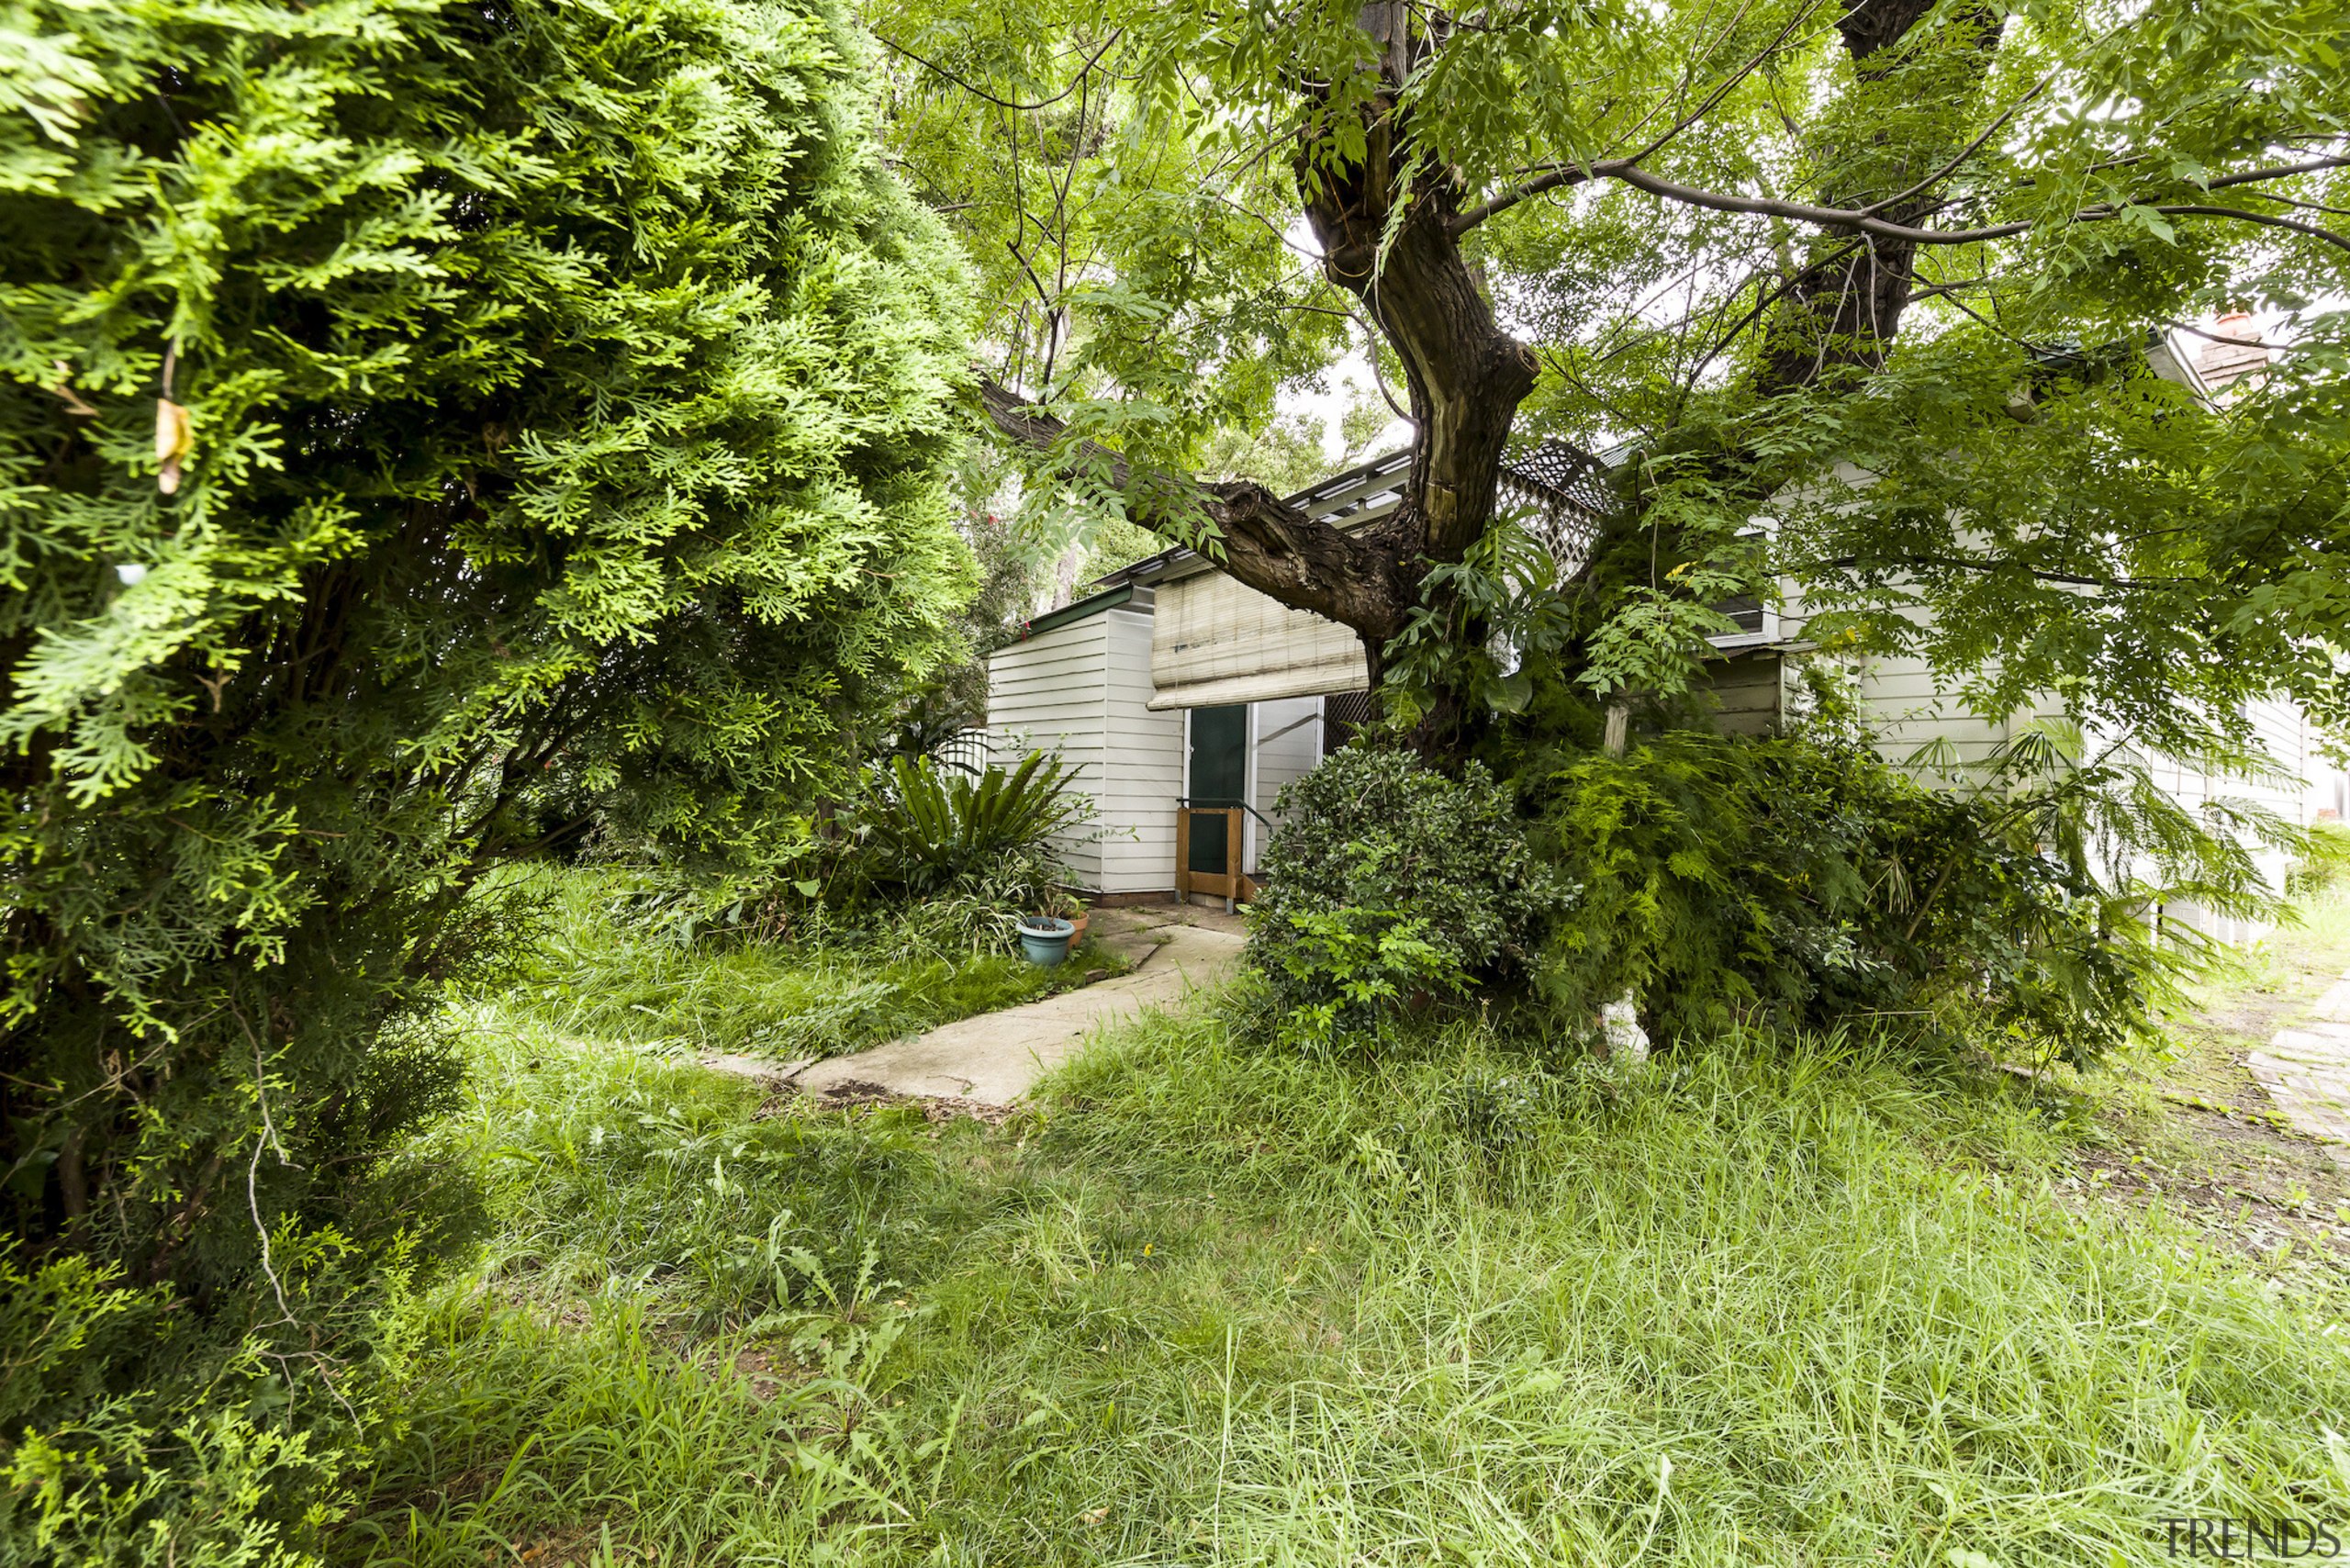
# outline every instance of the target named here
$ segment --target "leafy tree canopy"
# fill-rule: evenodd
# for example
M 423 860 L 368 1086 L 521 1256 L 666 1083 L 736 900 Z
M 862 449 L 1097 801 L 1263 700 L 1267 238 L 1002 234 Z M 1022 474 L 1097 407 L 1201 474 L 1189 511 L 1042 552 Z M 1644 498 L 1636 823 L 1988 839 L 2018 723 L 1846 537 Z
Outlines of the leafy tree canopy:
M 2282 689 L 2338 719 L 2350 418 L 2341 299 L 2349 282 L 2350 17 L 2329 0 L 2242 0 L 2152 7 L 2107 0 L 1772 0 L 1742 6 L 1512 1 L 1453 12 L 1374 0 L 1295 6 L 914 0 L 868 16 L 892 59 L 891 135 L 917 188 L 960 230 L 979 270 L 993 356 L 989 408 L 1005 432 L 1169 538 L 1208 543 L 1244 581 L 1355 627 L 1379 669 L 1408 629 L 1429 740 L 1514 699 L 1483 651 L 1494 613 L 1516 613 L 1541 666 L 1595 696 L 1684 686 L 1722 596 L 1780 579 L 1868 644 L 1919 648 L 1996 711 L 2053 688 L 2179 752 L 2242 748 L 2244 702 Z M 1352 535 L 1309 524 L 1259 487 L 1199 474 L 1225 429 L 1263 427 L 1277 395 L 1367 348 L 1417 423 L 1408 504 L 1393 522 Z M 1547 566 L 1508 563 L 1490 546 L 1502 453 L 1530 437 L 1606 450 L 1607 521 Z M 2154 337 L 2238 308 L 2265 313 L 2294 344 L 2255 390 L 2215 408 L 2147 368 Z M 1767 549 L 1737 537 L 1758 514 L 1778 524 Z

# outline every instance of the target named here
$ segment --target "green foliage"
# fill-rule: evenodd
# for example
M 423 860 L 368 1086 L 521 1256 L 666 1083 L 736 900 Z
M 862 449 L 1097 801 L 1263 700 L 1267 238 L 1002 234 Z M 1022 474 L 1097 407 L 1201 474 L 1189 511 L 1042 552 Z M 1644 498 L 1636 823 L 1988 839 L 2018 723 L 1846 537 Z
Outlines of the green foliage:
M 10 69 L 0 133 L 0 1159 L 7 1224 L 36 1282 L 90 1258 L 77 1308 L 32 1321 L 40 1406 L 9 1408 L 14 1523 L 55 1535 L 30 1561 L 262 1561 L 284 1550 L 310 1499 L 331 1506 L 336 1439 L 382 1289 L 370 1270 L 453 1239 L 466 1218 L 448 1170 L 400 1153 L 412 1130 L 456 1103 L 460 1063 L 440 989 L 506 975 L 534 928 L 532 890 L 483 869 L 606 834 L 699 866 L 804 841 L 810 798 L 852 776 L 859 715 L 929 663 L 968 570 L 942 504 L 960 275 L 936 230 L 880 168 L 855 35 L 823 5 L 666 0 L 614 10 L 400 0 L 88 6 L 36 1 L 0 22 Z M 113 1325 L 64 1359 L 75 1315 Z
M 829 1316 L 808 1312 L 801 1320 L 832 1332 L 807 1360 L 755 1381 L 738 1372 L 733 1341 L 722 1338 L 679 1350 L 673 1331 L 636 1304 L 569 1307 L 562 1321 L 464 1296 L 443 1296 L 418 1324 L 423 1347 L 403 1394 L 411 1404 L 413 1437 L 386 1447 L 364 1479 L 370 1499 L 333 1537 L 333 1561 L 402 1568 L 464 1568 L 513 1556 L 599 1567 L 641 1562 L 849 1562 L 859 1539 L 885 1542 L 932 1491 L 941 1446 L 936 1437 L 908 1439 L 870 1377 L 897 1313 L 881 1308 L 882 1322 L 834 1327 Z
M 1194 465 L 1203 476 L 1214 478 L 1240 477 L 1254 479 L 1277 495 L 1288 495 L 1305 488 L 1326 476 L 1334 465 L 1325 451 L 1324 430 L 1318 421 L 1302 414 L 1279 415 L 1251 428 L 1225 430 L 1203 447 Z
M 1278 1025 L 1285 1038 L 1326 1045 L 1340 1036 L 1376 1028 L 1382 1019 L 1408 1005 L 1464 992 L 1471 981 L 1452 949 L 1429 939 L 1430 919 L 1402 909 L 1345 905 L 1330 909 L 1298 908 L 1292 904 L 1274 916 L 1259 910 L 1256 931 L 1266 934 L 1251 950 L 1256 962 L 1270 976 L 1282 1005 Z
M 2316 823 L 2309 831 L 2302 857 L 2294 865 L 2289 879 L 2291 890 L 2295 894 L 2319 894 L 2339 887 L 2350 872 L 2350 824 L 2333 820 Z
M 1986 8 L 1874 1 L 1846 20 L 1859 33 L 1916 23 L 1866 64 L 1806 0 L 1742 6 L 1509 4 L 1481 9 L 1473 28 L 1398 17 L 1408 39 L 1372 40 L 1360 6 L 1305 6 L 1269 29 L 1255 11 L 1190 1 L 918 0 L 869 10 L 893 50 L 888 135 L 979 261 L 984 340 L 1002 380 L 1129 458 L 1138 486 L 1172 468 L 1222 469 L 1239 442 L 1275 428 L 1280 398 L 1363 352 L 1403 369 L 1362 308 L 1297 235 L 1301 189 L 1362 151 L 1367 119 L 1404 129 L 1400 153 L 1367 178 L 1362 211 L 1387 214 L 1386 239 L 1438 207 L 1460 224 L 1468 263 L 1542 371 L 1512 429 L 1622 456 L 1602 477 L 1624 507 L 1593 562 L 1569 559 L 1554 649 L 1598 693 L 1676 691 L 1697 677 L 1722 597 L 1786 589 L 1820 625 L 1919 655 L 1996 718 L 2050 690 L 2177 754 L 2254 750 L 2245 705 L 2283 691 L 2339 723 L 2344 689 L 2329 660 L 2350 638 L 2339 564 L 2350 543 L 2350 263 L 2337 146 L 2350 109 L 2338 0 L 2241 0 L 2147 8 L 2084 0 Z M 2236 309 L 2293 352 L 2214 405 L 2152 372 L 2154 342 L 2190 360 L 2207 345 L 2187 330 Z M 1521 699 L 1485 661 L 1487 620 L 1449 604 L 1438 579 L 1417 690 L 1470 696 L 1472 715 Z M 1904 304 L 1875 342 L 1790 302 L 1871 292 Z M 1892 214 L 1947 242 L 1918 245 L 1802 217 L 1825 206 Z M 1760 513 L 1782 525 L 1760 547 L 1735 544 Z M 1767 372 L 1792 353 L 1807 368 L 1796 390 Z
M 477 1003 L 472 1017 L 498 1034 L 495 1053 L 512 1081 L 485 1083 L 436 1138 L 436 1152 L 476 1165 L 500 1227 L 476 1264 L 483 1276 L 554 1305 L 571 1292 L 594 1295 L 622 1281 L 643 1282 L 631 1294 L 661 1323 L 709 1331 L 744 1328 L 768 1315 L 806 1303 L 815 1286 L 791 1257 L 812 1256 L 827 1278 L 855 1270 L 867 1247 L 888 1240 L 862 1217 L 894 1196 L 912 1169 L 908 1144 L 824 1119 L 753 1114 L 772 1087 L 710 1071 L 673 1049 L 697 1025 L 690 998 L 656 998 L 621 1009 L 576 1011 L 528 992 Z M 890 1247 L 880 1263 L 893 1272 L 907 1261 Z M 647 1021 L 632 1028 L 631 1010 Z
M 1075 770 L 1058 756 L 1033 751 L 1009 769 L 991 763 L 975 778 L 944 767 L 929 758 L 895 757 L 870 774 L 857 809 L 852 864 L 857 875 L 917 899 L 955 891 L 985 893 L 1035 910 L 1067 876 L 1058 860 L 1058 843 L 1089 819 L 1091 801 L 1069 788 Z
M 1578 689 L 1572 703 L 1590 698 L 1654 702 L 1684 697 L 1701 678 L 1699 656 L 1707 637 L 1737 630 L 1718 603 L 1755 588 L 1758 552 L 1715 528 L 1716 547 L 1701 560 L 1694 555 L 1706 532 L 1697 519 L 1681 519 L 1680 548 L 1693 558 L 1673 571 L 1671 593 L 1653 587 L 1626 588 L 1613 613 L 1598 613 L 1572 560 L 1561 560 L 1535 532 L 1540 519 L 1526 509 L 1513 509 L 1457 562 L 1437 565 L 1428 571 L 1423 599 L 1389 645 L 1382 696 L 1390 727 L 1405 734 L 1449 693 L 1481 715 L 1526 715 L 1538 694 L 1564 676 Z
M 1685 730 L 1661 734 L 1620 758 L 1568 750 L 1526 778 L 1542 813 L 1541 846 L 1584 884 L 1575 920 L 1558 926 L 1541 968 L 1545 990 L 1576 1013 L 1630 991 L 1666 1035 L 1707 1038 L 1739 1017 L 1803 1027 L 1874 1014 L 1939 1022 L 1950 1033 L 2031 1060 L 2097 1061 L 2149 1025 L 2153 1005 L 2170 997 L 2177 961 L 2196 956 L 2192 932 L 2155 930 L 2151 913 L 2165 899 L 2249 915 L 2268 907 L 2239 836 L 2287 831 L 2253 814 L 2198 822 L 2156 788 L 2147 770 L 2109 756 L 2084 761 L 2044 731 L 2025 731 L 1971 791 L 1929 790 L 1860 743 L 1797 736 L 1758 743 Z
M 1529 848 L 1508 793 L 1475 763 L 1454 780 L 1406 752 L 1359 745 L 1344 748 L 1282 790 L 1278 805 L 1283 821 L 1263 857 L 1264 890 L 1253 908 L 1248 958 L 1267 978 L 1288 1031 L 1318 1041 L 1371 1029 L 1404 1005 L 1464 991 L 1472 980 L 1526 964 L 1551 918 L 1568 901 L 1568 890 Z
M 408 1337 L 388 1324 L 400 1309 L 400 1291 L 352 1271 L 350 1248 L 304 1242 L 283 1231 L 274 1259 L 285 1316 L 227 1338 L 190 1316 L 171 1287 L 127 1282 L 118 1266 L 69 1254 L 27 1269 L 10 1253 L 0 1258 L 0 1563 L 163 1567 L 194 1562 L 308 1568 L 322 1535 L 354 1501 L 353 1473 L 372 1437 L 396 1430 L 401 1418 L 386 1394 L 404 1369 Z M 344 1342 L 330 1354 L 291 1327 L 297 1310 L 313 1328 L 332 1328 Z
M 987 656 L 1017 636 L 1023 624 L 1032 616 L 1053 574 L 1055 555 L 1084 546 L 1089 519 L 1073 508 L 1041 505 L 1039 498 L 1021 492 L 1008 465 L 995 459 L 985 442 L 967 442 L 958 453 L 950 487 L 958 504 L 957 530 L 974 557 L 978 588 L 954 618 L 960 645 L 932 671 L 907 700 L 882 751 L 915 756 L 934 755 L 965 729 L 984 725 L 988 710 Z
M 666 0 L 627 10 L 347 0 L 322 7 L 236 0 L 218 6 L 33 5 L 7 21 L 20 62 L 0 130 L 0 735 L 6 736 L 5 1075 L 7 1204 L 18 1235 L 126 1260 L 133 1277 L 182 1280 L 218 1305 L 256 1282 L 261 1232 L 337 1226 L 354 1247 L 379 1250 L 413 1209 L 384 1152 L 450 1101 L 457 1064 L 431 1012 L 434 982 L 492 973 L 529 930 L 514 898 L 473 895 L 481 866 L 605 834 L 716 864 L 803 842 L 808 799 L 854 764 L 858 714 L 932 659 L 968 566 L 942 506 L 959 276 L 936 230 L 879 167 L 853 35 L 823 6 Z
M 537 980 L 468 999 L 460 1014 L 475 1060 L 462 1113 L 436 1127 L 422 1152 L 474 1172 L 496 1225 L 467 1273 L 402 1313 L 397 1326 L 413 1349 L 387 1390 L 400 1429 L 378 1434 L 351 1484 L 357 1503 L 330 1543 L 335 1562 L 477 1565 L 486 1553 L 562 1550 L 579 1562 L 626 1562 L 653 1545 L 662 1560 L 837 1561 L 869 1533 L 882 1545 L 934 1491 L 942 1433 L 906 1429 L 890 1409 L 912 1313 L 901 1282 L 932 1262 L 948 1234 L 923 1223 L 937 1150 L 921 1116 L 777 1114 L 773 1086 L 702 1069 L 688 1051 L 849 1048 L 1035 993 L 1041 972 L 1009 958 L 932 969 L 845 944 L 662 944 L 610 919 L 610 878 L 565 872 L 549 971 Z M 990 976 L 1004 984 L 992 998 L 974 993 Z M 865 1014 L 844 1027 L 842 1000 Z
M 2034 1175 L 2063 1169 L 2062 1103 L 1928 1070 L 1878 1038 L 1733 1037 L 1702 1058 L 1628 1079 L 1589 1065 L 1561 1072 L 1484 1031 L 1460 1026 L 1411 1050 L 1329 1061 L 1258 1048 L 1235 1026 L 1208 1014 L 1130 1030 L 1062 1075 L 1021 1194 L 963 1248 L 982 1260 L 913 1293 L 944 1320 L 920 1367 L 933 1411 L 958 1397 L 964 1442 L 938 1529 L 960 1556 L 1038 1555 L 1041 1531 L 1071 1559 L 1138 1556 L 1187 1531 L 1230 1561 L 1418 1562 L 1432 1534 L 1488 1563 L 1897 1562 L 1920 1540 L 1981 1551 L 2013 1568 L 2161 1561 L 2147 1521 L 2167 1513 L 2292 1512 L 2299 1477 L 2337 1511 L 2350 1503 L 2350 1472 L 2322 1413 L 2344 1396 L 2345 1367 L 2322 1346 L 2332 1306 L 2264 1286 L 2163 1220 L 2067 1210 Z M 2177 1420 L 2233 1460 L 2181 1467 Z

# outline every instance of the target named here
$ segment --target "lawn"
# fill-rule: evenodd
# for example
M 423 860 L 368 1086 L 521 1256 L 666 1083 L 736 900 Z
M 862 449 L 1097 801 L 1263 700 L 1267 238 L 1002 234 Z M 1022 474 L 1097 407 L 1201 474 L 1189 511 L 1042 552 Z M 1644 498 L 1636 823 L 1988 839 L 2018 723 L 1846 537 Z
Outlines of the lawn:
M 1012 1006 L 1076 983 L 1086 969 L 1117 962 L 1090 946 L 1055 971 L 1041 970 L 1004 949 L 973 953 L 962 930 L 913 917 L 872 918 L 861 926 L 838 917 L 815 938 L 785 943 L 678 938 L 661 924 L 634 921 L 627 913 L 633 884 L 618 875 L 571 871 L 532 873 L 544 890 L 551 928 L 543 950 L 517 986 L 470 1009 L 485 1034 L 579 1040 L 688 1058 L 732 1053 L 783 1062 L 846 1054 L 969 1015 Z
M 722 1040 L 731 1008 L 711 979 L 566 1001 L 557 981 L 476 1005 L 474 1099 L 431 1152 L 472 1163 L 488 1182 L 495 1230 L 468 1272 L 407 1308 L 405 1418 L 336 1544 L 341 1561 L 379 1562 L 1422 1563 L 2101 1565 L 2167 1562 L 2166 1518 L 2350 1518 L 2350 1356 L 2342 1259 L 2324 1239 L 2255 1255 L 2205 1214 L 2096 1171 L 2160 1159 L 2178 1134 L 2146 1082 L 2038 1083 L 1911 1056 L 1880 1039 L 1729 1038 L 1679 1049 L 1636 1073 L 1549 1059 L 1465 1022 L 1377 1059 L 1305 1060 L 1254 1043 L 1232 994 L 1122 1029 L 1048 1081 L 1038 1108 L 997 1126 L 897 1110 L 814 1114 L 693 1064 L 675 1042 Z

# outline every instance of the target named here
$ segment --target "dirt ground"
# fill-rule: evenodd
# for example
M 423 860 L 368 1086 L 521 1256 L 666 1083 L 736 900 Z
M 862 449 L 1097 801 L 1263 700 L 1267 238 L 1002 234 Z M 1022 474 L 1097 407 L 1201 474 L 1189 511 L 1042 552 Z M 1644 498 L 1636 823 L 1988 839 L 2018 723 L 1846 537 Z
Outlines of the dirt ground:
M 2350 1289 L 2350 1175 L 2336 1159 L 2344 1152 L 2293 1131 L 2248 1070 L 2244 1058 L 2297 1019 L 2350 969 L 2350 889 L 2310 904 L 2300 924 L 2281 930 L 2196 989 L 2193 1009 L 2169 1019 L 2167 1052 L 2124 1068 L 2101 1126 L 2108 1135 L 2082 1151 L 2065 1182 L 2083 1201 L 2164 1206 L 2280 1280 Z

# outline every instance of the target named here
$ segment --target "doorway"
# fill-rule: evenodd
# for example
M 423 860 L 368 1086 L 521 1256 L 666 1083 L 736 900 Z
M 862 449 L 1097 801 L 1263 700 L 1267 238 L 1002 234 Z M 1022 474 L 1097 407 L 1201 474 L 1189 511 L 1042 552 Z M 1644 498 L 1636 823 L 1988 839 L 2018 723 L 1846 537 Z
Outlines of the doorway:
M 1192 809 L 1186 869 L 1194 873 L 1221 877 L 1237 876 L 1243 868 L 1236 863 L 1237 810 L 1246 806 L 1248 708 L 1241 704 L 1192 710 L 1187 772 L 1187 804 Z

